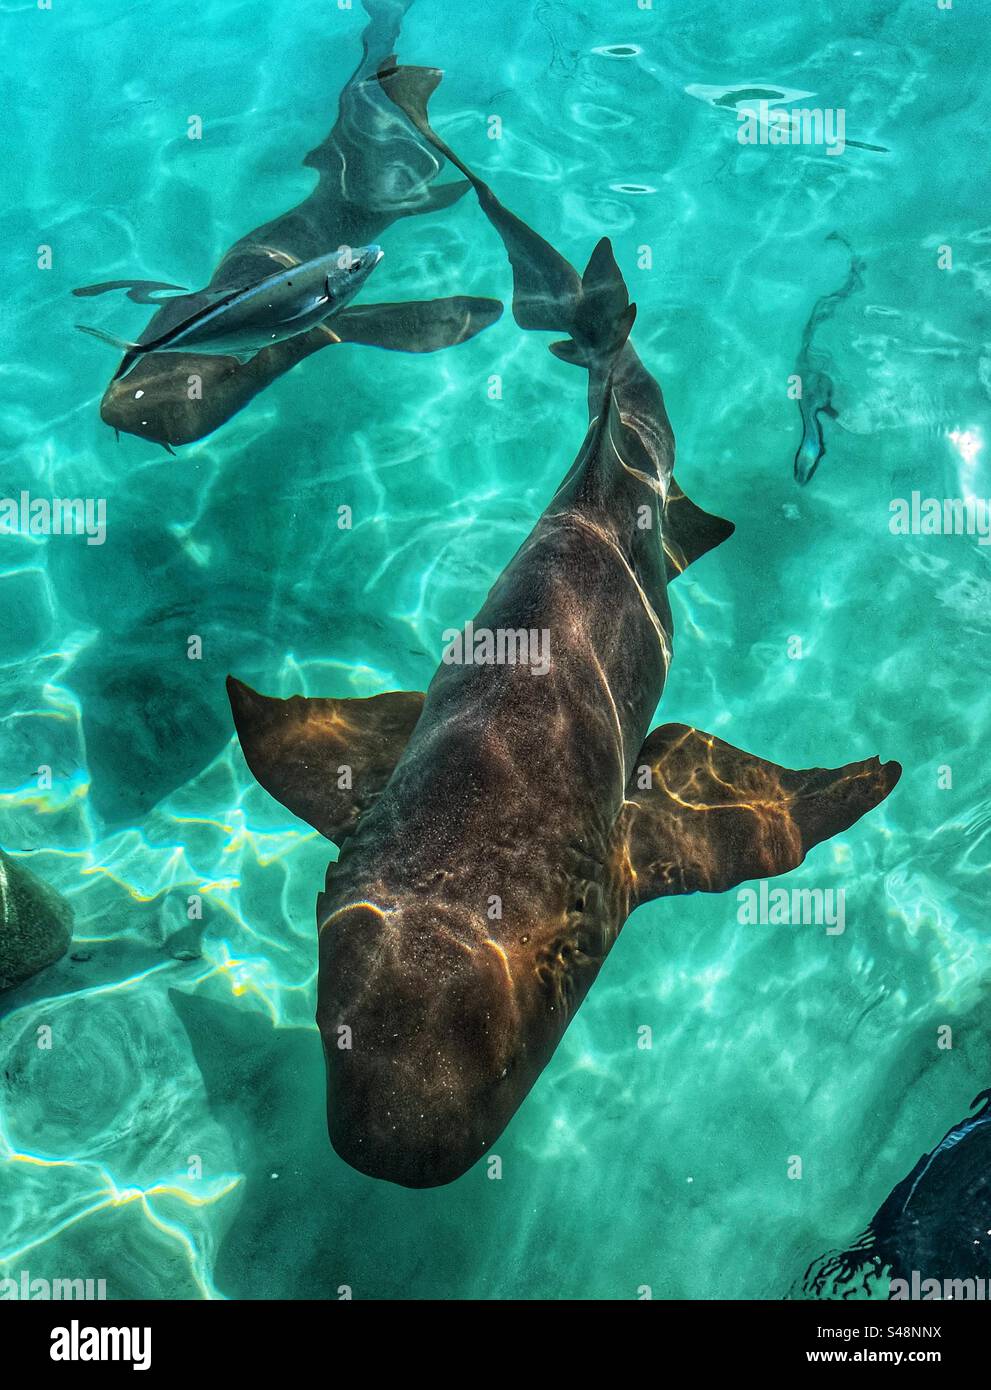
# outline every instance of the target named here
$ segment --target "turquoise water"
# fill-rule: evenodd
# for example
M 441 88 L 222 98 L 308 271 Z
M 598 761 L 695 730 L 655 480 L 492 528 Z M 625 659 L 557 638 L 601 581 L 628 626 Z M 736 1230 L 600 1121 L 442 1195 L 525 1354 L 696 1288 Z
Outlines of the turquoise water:
M 985 438 L 991 374 L 986 335 L 990 233 L 980 204 L 986 5 L 823 3 L 799 14 L 742 3 L 486 5 L 480 11 L 416 0 L 404 22 L 399 57 L 446 70 L 431 108 L 438 131 L 576 264 L 608 233 L 639 306 L 636 346 L 665 389 L 684 487 L 699 504 L 736 521 L 736 535 L 672 586 L 677 650 L 658 722 L 683 720 L 789 767 L 897 757 L 906 771 L 891 799 L 780 882 L 846 892 L 846 930 L 739 924 L 735 894 L 668 899 L 634 915 L 548 1069 L 497 1145 L 504 1176 L 492 1182 L 484 1162 L 451 1187 L 416 1193 L 369 1180 L 339 1162 L 326 1140 L 315 1000 L 314 900 L 332 849 L 256 786 L 233 739 L 223 683 L 228 670 L 273 694 L 365 695 L 429 683 L 445 631 L 473 614 L 569 467 L 586 427 L 583 378 L 505 316 L 470 343 L 424 358 L 342 346 L 301 364 L 210 438 L 168 454 L 102 424 L 97 407 L 115 358 L 71 327 L 79 317 L 121 334 L 140 332 L 149 312 L 117 296 L 76 305 L 71 287 L 131 276 L 202 285 L 230 243 L 307 195 L 315 178 L 301 158 L 325 137 L 358 54 L 362 15 L 332 5 L 89 3 L 41 11 L 25 0 L 0 8 L 7 63 L 0 495 L 106 497 L 107 541 L 0 535 L 0 844 L 66 895 L 77 913 L 73 953 L 3 1000 L 0 1030 L 0 1275 L 106 1277 L 110 1297 L 338 1297 L 633 1298 L 783 1297 L 814 1256 L 854 1238 L 892 1187 L 990 1082 L 986 892 L 991 818 L 982 751 L 988 734 L 989 549 L 972 536 L 891 535 L 892 498 L 991 496 Z M 469 197 L 446 212 L 393 225 L 366 300 L 511 293 L 503 248 Z M 805 489 L 791 474 L 802 425 L 787 386 L 814 302 L 843 284 L 850 261 L 834 230 L 864 263 L 863 288 L 843 301 L 815 340 L 836 387 L 825 458 Z M 740 147 L 730 89 L 791 91 L 846 114 L 848 150 Z M 203 895 L 203 922 L 186 919 L 191 893 Z M 203 117 L 203 141 L 185 138 L 190 115 Z M 53 268 L 36 270 L 37 246 L 52 246 Z M 353 508 L 352 532 L 337 530 L 338 506 Z

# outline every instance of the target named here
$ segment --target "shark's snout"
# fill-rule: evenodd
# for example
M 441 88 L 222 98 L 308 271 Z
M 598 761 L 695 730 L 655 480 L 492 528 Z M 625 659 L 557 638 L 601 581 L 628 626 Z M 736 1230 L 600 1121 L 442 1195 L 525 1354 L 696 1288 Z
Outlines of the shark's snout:
M 431 1187 L 455 1180 L 479 1160 L 499 1134 L 521 1101 L 515 1085 L 520 1074 L 516 1003 L 504 966 L 495 953 L 454 935 L 423 906 L 422 912 L 403 908 L 385 913 L 366 902 L 340 911 L 322 931 L 318 1019 L 327 1065 L 328 1132 L 336 1152 L 365 1174 L 411 1187 Z
M 328 1056 L 328 1133 L 338 1157 L 368 1176 L 415 1189 L 451 1183 L 469 1170 L 489 1146 L 466 1097 L 455 1089 L 444 1098 L 411 1085 L 407 1070 L 395 1062 L 339 1068 L 335 1085 L 330 1080 L 331 1060 Z

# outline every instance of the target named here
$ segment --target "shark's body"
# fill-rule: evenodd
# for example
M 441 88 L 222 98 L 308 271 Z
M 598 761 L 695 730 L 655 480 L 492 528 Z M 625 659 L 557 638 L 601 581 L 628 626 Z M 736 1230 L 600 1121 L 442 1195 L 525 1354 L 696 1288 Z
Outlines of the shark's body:
M 672 480 L 674 443 L 659 387 L 626 339 L 634 316 L 608 242 L 599 243 L 583 278 L 465 169 L 507 248 L 515 275 L 514 310 L 522 326 L 570 333 L 556 355 L 588 368 L 591 423 L 581 451 L 536 527 L 495 584 L 474 624 L 474 631 L 549 633 L 546 675 L 525 664 L 441 664 L 425 696 L 406 691 L 363 700 L 269 700 L 233 680 L 229 684 L 236 725 L 249 765 L 265 787 L 342 847 L 317 907 L 320 944 L 318 1019 L 327 1061 L 329 1130 L 337 1153 L 365 1173 L 415 1187 L 446 1183 L 466 1171 L 497 1138 L 552 1055 L 632 909 L 655 896 L 725 887 L 795 867 L 812 844 L 848 826 L 889 792 L 899 770 L 873 760 L 834 770 L 786 771 L 683 725 L 648 731 L 672 656 L 672 622 L 666 587 L 670 578 L 730 534 L 732 525 L 693 506 Z M 427 135 L 424 70 L 397 69 L 386 88 Z
M 832 1253 L 815 1262 L 806 1273 L 803 1292 L 810 1297 L 849 1296 L 859 1284 L 866 1293 L 880 1276 L 891 1277 L 889 1298 L 975 1297 L 960 1289 L 954 1294 L 947 1281 L 981 1280 L 991 1284 L 991 1089 L 976 1096 L 971 1108 L 983 1101 L 983 1108 L 953 1126 L 931 1152 L 922 1155 L 912 1171 L 892 1190 L 872 1219 L 863 1235 L 847 1250 Z M 936 1289 L 926 1281 L 939 1281 Z
M 394 304 L 342 308 L 332 321 L 272 343 L 243 364 L 214 350 L 162 353 L 154 344 L 168 342 L 184 322 L 229 295 L 341 249 L 366 247 L 399 218 L 446 208 L 466 191 L 466 182 L 432 185 L 442 162 L 415 137 L 405 119 L 385 100 L 374 75 L 395 44 L 403 16 L 413 0 L 362 0 L 370 18 L 363 35 L 363 58 L 341 93 L 337 122 L 324 142 L 306 156 L 304 163 L 320 175 L 314 191 L 298 206 L 247 234 L 227 251 L 204 289 L 158 302 L 146 289 L 169 288 L 156 282 L 111 281 L 116 288 L 134 287 L 129 297 L 161 305 L 135 343 L 145 354 L 133 365 L 121 366 L 102 398 L 101 417 L 110 426 L 168 446 L 191 442 L 216 429 L 272 382 L 310 354 L 329 346 L 352 341 L 399 351 L 431 351 L 466 340 L 491 324 L 502 310 L 497 300 L 461 296 L 412 305 Z M 92 294 L 110 286 L 94 286 L 81 291 Z

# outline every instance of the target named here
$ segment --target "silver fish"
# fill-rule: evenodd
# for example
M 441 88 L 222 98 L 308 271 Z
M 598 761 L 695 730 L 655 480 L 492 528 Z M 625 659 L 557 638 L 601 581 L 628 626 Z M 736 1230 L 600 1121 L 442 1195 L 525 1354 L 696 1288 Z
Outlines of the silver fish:
M 177 297 L 169 302 L 170 310 L 188 297 L 191 311 L 166 331 L 153 338 L 135 342 L 120 339 L 99 329 L 77 324 L 77 328 L 126 353 L 113 380 L 121 378 L 145 355 L 167 352 L 230 356 L 243 363 L 262 349 L 301 334 L 326 321 L 353 299 L 382 257 L 382 249 L 374 244 L 357 248 L 343 248 L 270 275 L 254 283 L 204 299 L 203 293 Z

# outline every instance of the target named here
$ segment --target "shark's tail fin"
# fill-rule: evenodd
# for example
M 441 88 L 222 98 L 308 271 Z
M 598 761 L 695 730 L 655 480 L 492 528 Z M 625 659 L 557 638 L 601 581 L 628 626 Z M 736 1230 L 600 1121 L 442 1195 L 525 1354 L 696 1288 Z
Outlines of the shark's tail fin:
M 440 70 L 406 65 L 383 64 L 378 71 L 378 80 L 384 92 L 428 142 L 463 174 L 475 191 L 481 208 L 503 241 L 514 275 L 513 314 L 520 327 L 529 330 L 571 333 L 574 325 L 574 312 L 581 294 L 581 282 L 574 268 L 544 239 L 500 202 L 488 184 L 478 177 L 432 129 L 427 113 L 427 102 L 441 79 Z
M 563 359 L 608 374 L 609 367 L 627 339 L 636 314 L 607 237 L 597 245 L 581 278 L 560 253 L 499 201 L 489 185 L 477 176 L 432 129 L 427 113 L 427 103 L 442 75 L 437 69 L 389 64 L 381 65 L 377 78 L 390 100 L 399 107 L 424 138 L 465 176 L 475 190 L 482 209 L 504 242 L 514 275 L 513 315 L 523 329 L 569 333 L 569 338 L 552 346 L 551 351 Z
M 421 134 L 430 130 L 427 113 L 428 101 L 442 79 L 443 73 L 438 69 L 423 67 L 397 67 L 395 55 L 391 53 L 382 66 L 388 71 L 394 71 L 402 76 L 405 99 L 419 117 L 411 122 Z M 413 204 L 403 209 L 401 215 L 440 211 L 452 205 L 466 193 L 471 185 L 467 178 L 444 184 L 432 184 L 425 188 Z M 381 86 L 379 77 L 377 73 L 368 79 Z
M 626 285 L 615 258 L 609 239 L 604 237 L 597 244 L 585 269 L 578 292 L 569 310 L 571 338 L 550 344 L 550 351 L 560 359 L 593 369 L 607 369 L 625 345 L 636 317 L 636 305 L 630 302 Z
M 465 180 L 434 187 L 433 182 L 442 165 L 430 158 L 431 168 L 424 167 L 425 151 L 398 122 L 388 120 L 388 107 L 383 104 L 378 75 L 379 68 L 396 69 L 395 51 L 403 19 L 413 0 L 362 0 L 369 19 L 362 35 L 362 58 L 341 92 L 336 123 L 325 139 L 305 156 L 303 163 L 331 181 L 348 201 L 348 187 L 361 182 L 364 160 L 394 165 L 408 164 L 409 190 L 404 195 L 385 194 L 385 206 L 378 209 L 395 218 L 437 211 L 452 205 L 470 186 Z M 443 75 L 436 69 L 418 68 L 403 70 L 414 74 L 412 100 L 421 103 L 425 121 L 427 101 Z M 409 148 L 401 150 L 403 139 Z M 396 144 L 397 133 L 403 138 Z

